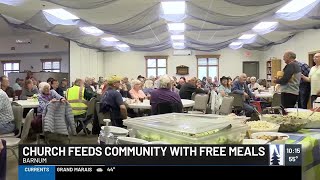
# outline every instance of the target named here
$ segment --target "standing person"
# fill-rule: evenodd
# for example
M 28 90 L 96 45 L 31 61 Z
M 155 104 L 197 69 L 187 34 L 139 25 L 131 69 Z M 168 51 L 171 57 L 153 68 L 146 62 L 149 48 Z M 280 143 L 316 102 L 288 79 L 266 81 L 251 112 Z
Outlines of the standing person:
M 319 96 L 320 98 L 320 53 L 316 53 L 314 56 L 314 58 L 315 66 L 312 67 L 310 71 L 309 76 L 307 77 L 303 75 L 302 76 L 303 79 L 308 82 L 311 82 L 311 103 L 313 103 Z
M 122 98 L 120 92 L 118 92 L 120 85 L 121 78 L 115 75 L 113 75 L 107 79 L 108 85 L 108 89 L 104 95 L 101 100 L 101 112 L 110 112 L 111 122 L 113 126 L 122 127 L 124 127 L 123 123 L 123 119 L 127 119 L 127 110 Z
M 9 80 L 7 76 L 1 76 L 0 79 L 1 85 L 1 89 L 7 94 L 9 98 L 13 98 L 13 102 L 15 99 L 15 92 L 12 87 L 9 86 Z
M 300 108 L 307 109 L 308 102 L 310 97 L 310 90 L 311 92 L 310 82 L 303 80 L 303 78 L 301 78 L 299 88 L 298 106 Z M 301 76 L 304 75 L 302 76 L 308 77 L 308 76 L 310 72 L 310 68 L 306 63 L 300 62 L 296 60 L 296 62 L 299 66 L 301 69 Z
M 276 78 L 273 83 L 280 84 L 281 90 L 281 102 L 283 107 L 286 108 L 294 108 L 295 105 L 298 99 L 300 82 L 301 78 L 301 69 L 297 62 L 295 61 L 296 55 L 293 51 L 288 51 L 284 53 L 283 59 L 286 64 L 285 68 L 283 70 L 283 77 L 279 78 L 276 77 Z

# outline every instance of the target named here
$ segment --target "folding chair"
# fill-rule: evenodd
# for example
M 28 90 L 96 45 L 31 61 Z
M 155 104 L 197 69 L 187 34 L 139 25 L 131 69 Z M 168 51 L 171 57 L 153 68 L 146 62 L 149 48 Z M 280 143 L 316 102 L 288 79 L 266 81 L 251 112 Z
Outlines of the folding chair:
M 219 110 L 219 114 L 222 115 L 227 115 L 231 113 L 232 111 L 233 104 L 234 100 L 234 97 L 232 96 L 227 96 L 223 97 L 221 106 L 220 106 Z
M 88 109 L 87 108 L 86 116 L 83 118 L 75 118 L 76 123 L 81 124 L 86 135 L 88 135 L 88 133 L 86 129 L 87 126 L 84 123 L 84 121 L 89 120 L 91 121 L 94 117 L 95 106 L 96 102 L 96 98 L 94 97 L 92 98 L 91 98 L 87 105 Z
M 24 142 L 27 139 L 31 125 L 31 123 L 34 118 L 34 109 L 31 109 L 28 113 L 26 117 L 23 129 L 21 134 L 21 138 L 14 137 L 2 138 L 3 139 L 7 142 L 7 148 L 12 151 L 12 152 L 17 159 L 18 161 L 18 157 L 15 151 L 16 148 L 18 148 L 19 144 Z
M 205 114 L 206 112 L 207 107 L 208 105 L 209 95 L 207 94 L 196 94 L 195 97 L 195 105 L 193 107 L 192 111 L 188 111 L 188 113 L 193 114 Z
M 244 103 L 243 96 L 239 94 L 231 93 L 229 93 L 228 96 L 230 96 L 234 97 L 233 105 L 231 106 L 233 106 L 233 110 L 237 115 L 242 114 L 244 105 L 242 104 Z

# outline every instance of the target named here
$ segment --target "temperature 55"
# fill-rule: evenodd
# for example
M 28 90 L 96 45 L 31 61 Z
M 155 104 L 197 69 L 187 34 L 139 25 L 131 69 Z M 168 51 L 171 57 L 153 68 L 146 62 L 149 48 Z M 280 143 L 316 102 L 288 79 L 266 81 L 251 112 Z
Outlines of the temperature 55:
M 289 154 L 300 153 L 301 151 L 301 149 L 299 148 L 286 148 L 287 153 Z

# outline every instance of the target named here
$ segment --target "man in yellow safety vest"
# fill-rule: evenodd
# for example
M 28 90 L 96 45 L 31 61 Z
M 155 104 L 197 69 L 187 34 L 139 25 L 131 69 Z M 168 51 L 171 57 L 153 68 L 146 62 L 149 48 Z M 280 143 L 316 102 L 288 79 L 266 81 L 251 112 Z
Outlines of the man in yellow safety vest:
M 85 92 L 84 81 L 81 79 L 76 79 L 74 83 L 73 87 L 69 88 L 67 91 L 66 97 L 72 108 L 72 112 L 75 117 L 75 119 L 78 118 L 85 118 L 88 106 L 87 108 L 87 101 L 85 98 Z M 77 133 L 79 133 L 83 128 L 81 124 L 81 122 L 76 129 Z M 87 124 L 88 124 L 90 119 L 86 119 L 83 123 L 86 125 Z M 86 129 L 89 135 L 91 132 L 87 129 Z

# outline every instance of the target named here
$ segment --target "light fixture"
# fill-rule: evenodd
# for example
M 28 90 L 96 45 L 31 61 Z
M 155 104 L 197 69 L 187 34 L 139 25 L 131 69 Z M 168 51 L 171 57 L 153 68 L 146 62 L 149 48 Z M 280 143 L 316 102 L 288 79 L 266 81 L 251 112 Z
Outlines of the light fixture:
M 126 44 L 118 44 L 117 47 L 120 48 L 127 48 L 130 47 Z
M 260 23 L 253 27 L 252 30 L 256 31 L 260 31 L 263 30 L 268 29 L 277 25 L 278 25 L 278 22 L 260 22 Z
M 184 43 L 182 42 L 173 42 L 173 46 L 175 46 L 179 47 L 184 46 Z
M 87 34 L 89 34 L 97 36 L 102 35 L 104 32 L 101 30 L 93 26 L 88 26 L 90 27 L 80 27 L 80 30 Z
M 239 46 L 244 44 L 241 42 L 233 42 L 229 44 L 232 46 Z
M 171 35 L 171 39 L 174 40 L 184 40 L 185 39 L 184 35 Z
M 185 1 L 164 1 L 166 2 L 161 2 L 161 7 L 162 5 L 163 12 L 165 15 L 172 14 L 185 14 Z
M 185 23 L 168 23 L 168 27 L 169 31 L 184 31 L 185 29 Z
M 113 37 L 104 37 L 106 38 L 101 38 L 104 40 L 110 42 L 118 42 L 119 40 Z
M 290 13 L 297 12 L 302 9 L 313 3 L 318 0 L 293 0 L 291 1 L 276 12 L 277 13 Z
M 256 35 L 257 34 L 243 34 L 243 35 L 238 38 L 238 39 L 242 40 L 246 40 L 254 38 Z
M 50 9 L 42 10 L 45 12 L 62 20 L 75 20 L 80 18 L 76 16 L 65 10 L 61 8 L 59 9 Z

